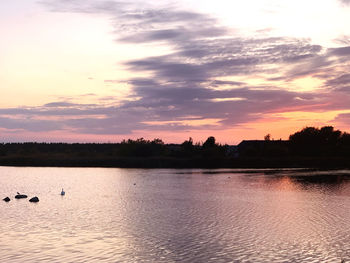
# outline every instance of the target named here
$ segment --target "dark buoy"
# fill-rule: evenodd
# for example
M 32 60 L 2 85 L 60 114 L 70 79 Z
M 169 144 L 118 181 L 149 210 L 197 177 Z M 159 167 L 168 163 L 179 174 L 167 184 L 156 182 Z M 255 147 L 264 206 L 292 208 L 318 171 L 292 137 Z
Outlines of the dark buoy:
M 11 198 L 7 197 L 3 199 L 3 201 L 8 202 L 11 200 L 9 199 Z
M 39 202 L 39 198 L 35 196 L 35 197 L 32 198 L 28 201 L 31 202 Z
M 27 195 L 20 194 L 18 191 L 17 194 L 15 197 L 16 199 L 20 199 L 27 198 Z

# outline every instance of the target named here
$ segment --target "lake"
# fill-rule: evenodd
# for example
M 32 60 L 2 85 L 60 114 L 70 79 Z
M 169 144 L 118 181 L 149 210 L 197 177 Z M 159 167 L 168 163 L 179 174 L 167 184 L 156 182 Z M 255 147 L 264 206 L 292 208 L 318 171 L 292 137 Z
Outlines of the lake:
M 213 170 L 191 169 L 182 170 L 172 169 L 158 169 L 52 168 L 0 167 L 0 198 L 11 197 L 10 203 L 0 201 L 0 262 L 208 262 L 333 262 L 350 261 L 350 170 L 322 171 L 299 169 L 225 169 Z M 15 200 L 16 191 L 28 195 L 28 199 Z M 34 195 L 39 197 L 40 203 L 31 203 L 27 200 Z M 60 195 L 62 187 L 66 193 L 65 197 Z

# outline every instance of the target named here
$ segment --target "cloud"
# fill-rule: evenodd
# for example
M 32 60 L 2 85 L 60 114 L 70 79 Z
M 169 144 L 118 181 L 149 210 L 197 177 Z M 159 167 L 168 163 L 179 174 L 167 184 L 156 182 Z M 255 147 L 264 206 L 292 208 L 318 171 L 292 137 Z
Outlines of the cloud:
M 346 5 L 350 4 L 350 0 L 339 0 L 341 3 Z
M 343 35 L 341 36 L 337 37 L 339 38 L 334 39 L 334 42 L 343 46 L 350 46 L 350 36 L 348 35 Z M 350 0 L 349 1 L 350 3 Z
M 344 74 L 340 76 L 329 80 L 327 81 L 327 85 L 331 86 L 332 87 L 338 87 L 346 85 L 350 85 L 350 74 Z
M 283 106 L 296 107 L 303 105 L 310 105 L 317 102 L 317 97 L 311 94 L 302 94 L 280 90 L 260 90 L 252 88 L 240 88 L 229 90 L 215 90 L 198 87 L 191 88 L 185 87 L 170 88 L 159 83 L 139 80 L 137 94 L 142 96 L 142 99 L 135 101 L 125 101 L 122 106 L 114 107 L 99 107 L 95 105 L 75 104 L 64 105 L 60 102 L 54 102 L 38 107 L 26 108 L 0 109 L 1 128 L 18 131 L 47 131 L 58 130 L 89 134 L 130 134 L 134 131 L 143 129 L 150 130 L 182 130 L 210 128 L 219 129 L 226 125 L 237 125 L 260 119 L 258 112 L 271 112 L 276 111 Z M 196 120 L 217 119 L 217 124 L 190 125 L 194 115 Z M 237 98 L 232 100 L 219 101 L 228 98 Z M 175 122 L 169 126 L 169 121 Z M 151 83 L 152 89 L 147 88 Z M 301 97 L 304 102 L 299 103 Z
M 41 2 L 53 12 L 76 12 L 88 14 L 100 14 L 110 17 L 115 31 L 116 41 L 135 45 L 139 44 L 166 45 L 170 51 L 166 54 L 151 57 L 146 55 L 142 58 L 128 61 L 124 64 L 134 76 L 125 81 L 132 89 L 132 93 L 124 101 L 118 102 L 118 106 L 107 106 L 98 102 L 94 104 L 82 104 L 63 101 L 50 102 L 41 106 L 29 108 L 0 109 L 1 127 L 10 130 L 20 129 L 30 131 L 67 130 L 75 133 L 98 134 L 130 134 L 137 130 L 160 130 L 227 129 L 259 120 L 269 115 L 288 111 L 324 111 L 350 108 L 350 98 L 345 91 L 350 85 L 346 66 L 350 58 L 350 46 L 328 49 L 319 45 L 311 44 L 309 40 L 284 37 L 263 37 L 249 38 L 240 36 L 233 29 L 222 26 L 217 20 L 209 15 L 179 9 L 175 6 L 152 6 L 146 2 L 104 1 L 55 0 Z M 320 79 L 323 83 L 317 93 L 294 90 L 288 88 L 293 81 L 305 77 Z M 217 120 L 216 122 L 199 125 L 193 123 L 192 120 Z M 107 79 L 104 83 L 118 83 L 122 80 Z M 148 72 L 149 78 L 139 78 L 139 74 Z M 259 79 L 259 83 L 250 84 L 252 79 Z M 110 95 L 108 101 L 114 98 Z
M 291 64 L 308 60 L 316 56 L 321 50 L 321 46 L 311 45 L 306 41 L 302 41 L 294 39 L 282 38 L 250 39 L 232 38 L 227 39 L 203 39 L 191 42 L 190 38 L 184 44 L 182 40 L 176 43 L 177 52 L 164 56 L 146 58 L 128 62 L 129 69 L 133 71 L 146 71 L 154 73 L 154 78 L 169 81 L 189 81 L 193 80 L 202 81 L 208 81 L 214 78 L 245 75 L 266 72 L 266 65 L 278 64 Z
M 18 119 L 10 117 L 0 117 L 1 128 L 17 132 L 23 131 L 38 132 L 44 132 L 60 130 L 62 128 L 60 124 L 59 123 L 48 120 L 39 120 L 27 118 L 22 118 Z
M 43 106 L 46 107 L 73 107 L 79 105 L 77 104 L 66 102 L 51 102 L 53 103 L 48 103 Z
M 330 55 L 339 56 L 350 56 L 350 46 L 345 46 L 347 47 L 334 48 L 330 49 L 329 52 Z
M 127 2 L 120 1 L 116 1 L 82 0 L 40 0 L 39 3 L 47 7 L 50 11 L 57 12 L 66 12 L 73 13 L 71 12 L 82 13 L 101 13 L 103 14 L 112 12 L 115 13 L 120 9 L 124 9 L 128 7 Z
M 334 120 L 333 121 L 338 124 L 343 125 L 344 125 L 348 126 L 350 123 L 350 113 L 341 113 L 343 114 L 338 114 Z

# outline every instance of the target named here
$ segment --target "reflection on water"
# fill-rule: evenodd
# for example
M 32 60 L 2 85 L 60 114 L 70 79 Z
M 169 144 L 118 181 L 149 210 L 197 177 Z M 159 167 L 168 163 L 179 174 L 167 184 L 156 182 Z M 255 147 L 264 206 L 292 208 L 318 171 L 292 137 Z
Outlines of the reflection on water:
M 339 262 L 343 259 L 350 262 L 350 171 L 321 171 L 300 169 L 220 170 L 170 170 L 63 168 L 24 168 L 0 167 L 0 193 L 11 198 L 10 203 L 0 202 L 0 262 L 277 262 Z M 41 198 L 38 204 L 13 199 L 16 191 Z M 63 186 L 66 196 L 59 195 Z

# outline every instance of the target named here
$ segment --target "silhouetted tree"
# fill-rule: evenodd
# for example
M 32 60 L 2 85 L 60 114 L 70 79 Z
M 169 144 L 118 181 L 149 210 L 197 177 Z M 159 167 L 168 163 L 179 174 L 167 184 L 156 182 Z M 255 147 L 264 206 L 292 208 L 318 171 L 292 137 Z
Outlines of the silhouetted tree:
M 129 139 L 126 141 L 127 140 L 123 140 L 119 148 L 121 149 L 119 151 L 121 156 L 132 156 L 143 157 L 160 155 L 163 153 L 164 147 L 164 142 L 160 139 L 155 139 L 152 141 L 146 140 L 143 138 L 139 138 L 135 140 Z
M 343 156 L 350 156 L 350 134 L 348 133 L 343 133 L 339 140 L 339 153 Z
M 202 152 L 204 157 L 222 157 L 226 155 L 226 147 L 224 146 L 222 146 L 216 143 L 216 141 L 215 137 L 211 136 L 207 138 L 207 139 L 203 144 L 202 148 Z
M 203 144 L 203 148 L 212 148 L 214 147 L 218 145 L 216 145 L 216 141 L 215 137 L 211 136 L 209 137 L 208 137 L 206 141 Z
M 185 156 L 192 156 L 194 154 L 194 150 L 193 139 L 190 137 L 188 140 L 184 141 L 181 145 L 182 151 Z
M 266 141 L 270 141 L 271 139 L 271 134 L 268 134 L 264 136 L 264 140 Z
M 342 134 L 340 130 L 336 130 L 331 126 L 325 126 L 320 129 L 313 127 L 307 127 L 298 132 L 297 132 L 289 136 L 290 145 L 292 152 L 297 155 L 306 156 L 331 156 L 340 154 L 338 151 L 340 146 Z

